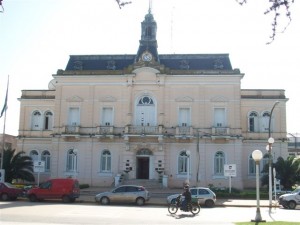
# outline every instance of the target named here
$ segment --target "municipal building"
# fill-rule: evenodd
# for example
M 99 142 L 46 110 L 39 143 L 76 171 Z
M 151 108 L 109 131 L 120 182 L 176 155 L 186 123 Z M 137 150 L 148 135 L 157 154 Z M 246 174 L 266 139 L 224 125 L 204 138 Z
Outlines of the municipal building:
M 160 185 L 164 187 L 182 187 L 183 183 L 189 182 L 191 186 L 203 186 L 228 187 L 229 176 L 224 173 L 224 166 L 233 165 L 236 175 L 231 178 L 232 187 L 241 189 L 255 186 L 255 163 L 251 155 L 254 150 L 259 149 L 265 154 L 260 166 L 268 163 L 269 155 L 266 149 L 267 141 L 270 135 L 275 139 L 272 149 L 272 158 L 275 162 L 279 156 L 286 158 L 288 154 L 288 144 L 286 138 L 286 104 L 288 100 L 283 89 L 241 89 L 241 83 L 245 74 L 231 65 L 229 54 L 159 54 L 157 42 L 157 24 L 150 9 L 141 23 L 141 35 L 136 54 L 114 55 L 71 55 L 64 70 L 59 69 L 50 82 L 47 90 L 23 90 L 20 99 L 20 118 L 17 149 L 29 155 L 36 161 L 43 161 L 44 171 L 35 174 L 42 181 L 49 178 L 64 177 L 74 177 L 82 184 L 94 186 L 110 187 L 125 183 Z

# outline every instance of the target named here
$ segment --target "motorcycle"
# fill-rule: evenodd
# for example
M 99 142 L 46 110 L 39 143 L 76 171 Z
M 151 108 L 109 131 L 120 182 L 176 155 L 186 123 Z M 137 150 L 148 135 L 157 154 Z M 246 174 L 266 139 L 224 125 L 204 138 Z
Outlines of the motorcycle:
M 173 215 L 174 214 L 180 209 L 182 211 L 186 212 L 190 212 L 194 215 L 198 214 L 200 212 L 200 208 L 201 208 L 199 203 L 192 202 L 188 203 L 186 207 L 184 207 L 183 208 L 182 203 L 184 199 L 185 198 L 181 195 L 179 195 L 176 199 L 175 203 L 173 203 L 169 204 L 168 209 L 169 213 Z

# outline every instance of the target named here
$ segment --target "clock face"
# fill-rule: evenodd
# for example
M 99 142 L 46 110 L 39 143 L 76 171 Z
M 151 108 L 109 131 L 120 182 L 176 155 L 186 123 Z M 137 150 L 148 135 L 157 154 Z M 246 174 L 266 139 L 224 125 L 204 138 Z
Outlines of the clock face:
M 152 56 L 151 53 L 147 52 L 142 55 L 142 59 L 143 61 L 147 61 L 148 62 L 152 60 Z
M 49 82 L 48 86 L 49 90 L 55 90 L 56 85 L 57 81 L 54 79 L 53 79 Z

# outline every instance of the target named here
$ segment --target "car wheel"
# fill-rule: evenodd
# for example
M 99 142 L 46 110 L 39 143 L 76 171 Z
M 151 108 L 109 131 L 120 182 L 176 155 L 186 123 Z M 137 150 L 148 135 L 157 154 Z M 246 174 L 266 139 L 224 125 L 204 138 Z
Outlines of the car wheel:
M 214 204 L 213 200 L 206 200 L 205 202 L 205 206 L 207 207 L 211 207 L 210 208 L 214 206 Z
M 100 203 L 103 205 L 107 205 L 111 202 L 110 201 L 108 197 L 103 197 L 100 199 Z
M 140 206 L 144 205 L 145 201 L 145 199 L 140 197 L 136 199 L 136 203 L 139 207 Z
M 67 203 L 71 202 L 71 198 L 69 196 L 65 195 L 62 197 L 62 201 L 65 203 Z
M 295 209 L 296 207 L 296 203 L 294 201 L 290 201 L 288 204 L 289 209 Z
M 3 193 L 1 196 L 1 200 L 4 201 L 8 201 L 9 199 L 9 195 L 7 193 Z
M 36 202 L 37 201 L 37 197 L 35 195 L 31 195 L 30 194 L 29 199 L 31 202 Z
M 72 203 L 76 201 L 76 198 L 72 198 L 71 197 L 70 202 L 72 202 Z

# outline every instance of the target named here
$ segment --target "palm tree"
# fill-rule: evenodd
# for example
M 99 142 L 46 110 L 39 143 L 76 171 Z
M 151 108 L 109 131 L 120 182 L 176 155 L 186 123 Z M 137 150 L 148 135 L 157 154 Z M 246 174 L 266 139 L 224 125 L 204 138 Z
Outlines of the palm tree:
M 285 160 L 281 157 L 278 158 L 276 164 L 275 162 L 275 166 L 277 173 L 277 178 L 280 179 L 280 183 L 287 189 L 291 189 L 293 185 L 300 181 L 299 178 L 300 160 L 294 157 L 294 156 L 290 156 Z
M 19 152 L 15 154 L 15 150 L 9 149 L 5 150 L 4 149 L 3 158 L 3 168 L 5 171 L 5 182 L 11 183 L 14 179 L 20 179 L 25 181 L 34 182 L 35 180 L 33 173 L 33 162 L 31 157 L 23 154 L 26 152 Z

